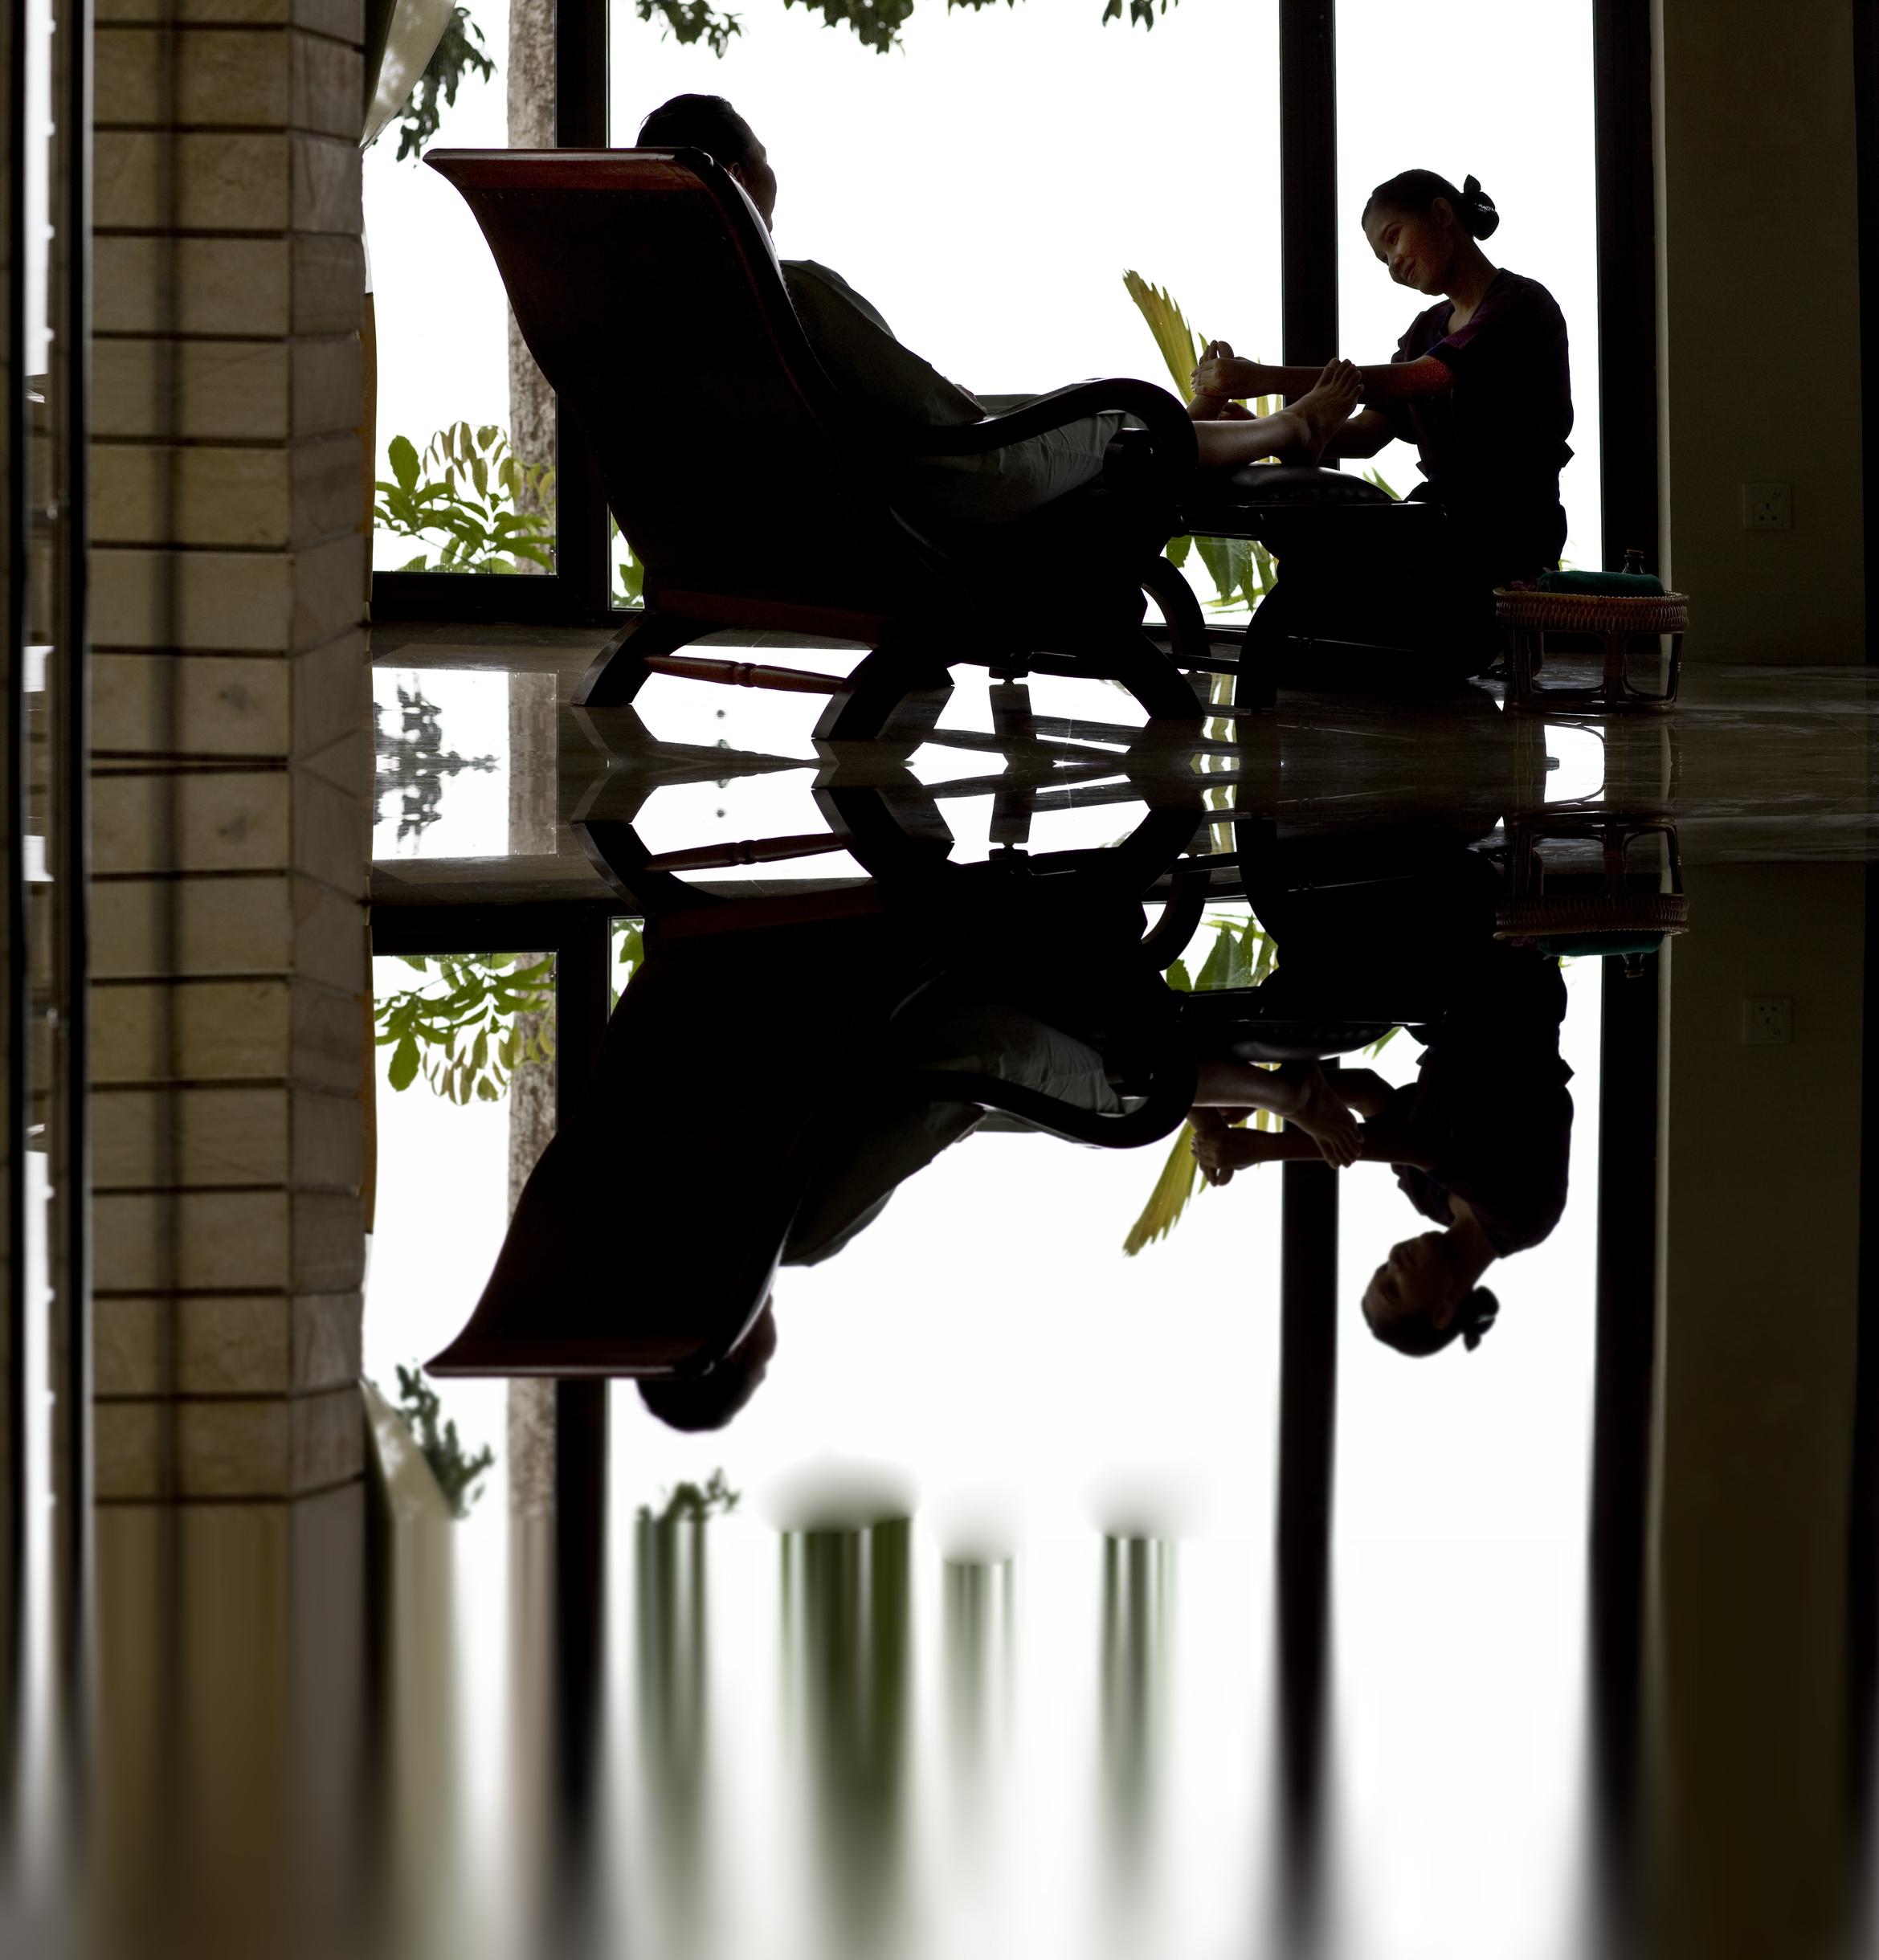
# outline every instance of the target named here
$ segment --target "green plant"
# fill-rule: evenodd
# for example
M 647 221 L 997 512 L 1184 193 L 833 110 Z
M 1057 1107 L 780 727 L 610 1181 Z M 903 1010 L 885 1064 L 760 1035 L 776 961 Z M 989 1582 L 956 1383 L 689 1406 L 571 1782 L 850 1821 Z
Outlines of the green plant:
M 545 1026 L 524 1043 L 513 1024 L 517 1014 L 550 1014 L 553 1001 L 552 958 L 521 966 L 518 955 L 497 953 L 406 957 L 405 962 L 430 983 L 379 998 L 374 1007 L 377 1045 L 391 1047 L 387 1079 L 394 1091 L 403 1091 L 422 1074 L 435 1092 L 460 1103 L 500 1100 L 517 1068 L 526 1061 L 553 1059 L 552 1029 Z
M 715 56 L 722 59 L 732 39 L 741 34 L 737 16 L 717 14 L 705 0 L 634 0 L 637 18 L 644 23 L 659 18 L 669 35 L 684 46 L 703 40 Z
M 1242 602 L 1255 609 L 1271 588 L 1276 576 L 1274 560 L 1264 545 L 1254 540 L 1183 536 L 1169 541 L 1164 553 L 1177 568 L 1183 568 L 1191 553 L 1198 553 L 1215 588 L 1216 597 L 1208 602 L 1218 609 Z M 1125 288 L 1149 327 L 1182 400 L 1192 400 L 1191 374 L 1208 340 L 1197 333 L 1166 288 L 1153 286 L 1134 270 L 1123 272 Z M 1262 396 L 1250 404 L 1256 415 L 1276 412 L 1278 398 Z
M 1177 958 L 1166 970 L 1167 984 L 1184 992 L 1258 986 L 1273 970 L 1276 958 L 1274 943 L 1253 921 L 1218 918 L 1209 921 L 1215 936 L 1197 976 L 1191 981 L 1184 961 Z M 1203 1182 L 1191 1145 L 1191 1125 L 1183 1125 L 1144 1208 L 1125 1238 L 1123 1250 L 1130 1257 L 1171 1231 Z M 1272 1127 L 1269 1112 L 1255 1112 L 1255 1127 Z
M 554 564 L 554 472 L 547 465 L 525 463 L 513 455 L 505 431 L 493 424 L 475 428 L 461 421 L 435 434 L 421 458 L 413 443 L 402 435 L 393 438 L 387 450 L 393 479 L 377 482 L 376 528 L 419 542 L 426 549 L 402 567 L 404 570 L 513 574 L 525 560 L 550 571 Z
M 638 1507 L 637 1521 L 640 1525 L 669 1525 L 677 1521 L 701 1523 L 714 1515 L 728 1515 L 736 1510 L 742 1494 L 729 1487 L 722 1468 L 714 1469 L 704 1485 L 683 1480 L 670 1488 L 662 1509 L 656 1512 L 643 1503 Z
M 500 1100 L 517 1068 L 530 1062 L 548 1063 L 553 1057 L 553 960 L 546 958 L 524 966 L 515 953 L 404 956 L 404 964 L 425 977 L 426 985 L 385 995 L 374 1003 L 377 1046 L 391 1047 L 386 1078 L 394 1091 L 404 1091 L 421 1075 L 435 1092 L 457 1102 Z M 628 920 L 615 923 L 615 965 L 625 968 L 628 981 L 644 957 L 639 926 Z M 523 1013 L 544 1017 L 525 1039 L 516 1023 Z
M 614 560 L 614 570 L 619 581 L 619 588 L 611 594 L 611 604 L 617 609 L 630 610 L 643 604 L 644 567 L 620 532 L 617 521 L 610 519 L 610 546 L 616 542 L 625 553 L 624 561 Z
M 455 1517 L 464 1519 L 482 1492 L 476 1487 L 496 1460 L 493 1449 L 486 1444 L 472 1456 L 465 1452 L 453 1419 L 439 1426 L 440 1401 L 419 1366 L 395 1367 L 398 1390 L 398 1411 L 404 1417 Z
M 395 120 L 401 133 L 395 161 L 419 157 L 439 130 L 442 106 L 453 106 L 467 71 L 487 82 L 495 73 L 495 63 L 484 51 L 484 36 L 464 6 L 455 6 L 436 48 L 412 95 Z

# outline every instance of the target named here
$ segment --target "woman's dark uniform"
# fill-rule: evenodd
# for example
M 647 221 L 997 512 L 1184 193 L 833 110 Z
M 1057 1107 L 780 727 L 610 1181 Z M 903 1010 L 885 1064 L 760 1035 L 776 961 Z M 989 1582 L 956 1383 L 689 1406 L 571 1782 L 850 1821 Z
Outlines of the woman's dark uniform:
M 1559 500 L 1558 474 L 1573 455 L 1567 440 L 1573 423 L 1566 321 L 1550 292 L 1532 279 L 1501 269 L 1464 326 L 1449 330 L 1453 302 L 1445 297 L 1415 317 L 1398 345 L 1395 363 L 1433 357 L 1455 376 L 1451 390 L 1383 409 L 1402 439 L 1417 445 L 1426 483 L 1412 493 L 1415 500 L 1439 502 L 1448 512 L 1473 573 L 1490 586 L 1533 577 L 1557 563 L 1566 538 L 1566 517 Z

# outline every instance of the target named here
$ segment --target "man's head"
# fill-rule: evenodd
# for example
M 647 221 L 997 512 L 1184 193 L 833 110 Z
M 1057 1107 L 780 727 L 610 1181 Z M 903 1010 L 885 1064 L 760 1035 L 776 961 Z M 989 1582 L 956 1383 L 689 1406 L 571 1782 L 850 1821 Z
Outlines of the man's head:
M 706 1374 L 692 1378 L 643 1380 L 639 1384 L 641 1399 L 649 1411 L 667 1425 L 688 1432 L 724 1428 L 749 1402 L 765 1378 L 777 1345 L 777 1333 L 771 1301 L 767 1299 L 759 1317 L 737 1345 Z
M 724 97 L 700 94 L 685 94 L 672 98 L 652 112 L 643 121 L 638 137 L 638 147 L 651 149 L 694 148 L 705 152 L 741 184 L 769 228 L 773 222 L 778 185 L 763 145 L 748 125 Z
M 1395 1245 L 1366 1289 L 1362 1303 L 1366 1320 L 1375 1336 L 1404 1354 L 1419 1358 L 1440 1352 L 1460 1336 L 1470 1350 L 1477 1345 L 1498 1313 L 1498 1303 L 1493 1293 L 1473 1284 L 1474 1274 L 1464 1267 L 1450 1233 L 1431 1231 Z

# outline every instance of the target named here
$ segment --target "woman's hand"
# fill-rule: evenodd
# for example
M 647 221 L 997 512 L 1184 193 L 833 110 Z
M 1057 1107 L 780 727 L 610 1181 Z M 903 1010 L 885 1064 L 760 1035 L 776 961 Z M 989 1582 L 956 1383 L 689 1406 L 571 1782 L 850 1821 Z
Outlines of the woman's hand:
M 1231 345 L 1223 340 L 1209 341 L 1191 378 L 1193 392 L 1189 410 L 1193 419 L 1245 419 L 1247 413 L 1230 401 L 1228 384 L 1219 364 L 1234 358 Z

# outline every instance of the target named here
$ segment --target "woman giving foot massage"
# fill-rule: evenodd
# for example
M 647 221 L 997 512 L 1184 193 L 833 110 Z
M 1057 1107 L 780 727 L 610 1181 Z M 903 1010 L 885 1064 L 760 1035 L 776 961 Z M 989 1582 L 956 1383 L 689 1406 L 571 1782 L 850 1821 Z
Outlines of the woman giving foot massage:
M 976 394 L 957 386 L 897 341 L 879 312 L 833 271 L 810 259 L 780 262 L 789 295 L 807 337 L 834 382 L 886 426 L 942 426 L 973 423 L 1019 406 L 1028 396 Z M 1105 450 L 1125 420 L 1115 413 L 1095 415 L 982 456 L 924 459 L 913 468 L 906 489 L 909 506 L 944 524 L 976 525 L 1021 517 L 1101 475 Z M 1276 455 L 1286 462 L 1314 464 L 1358 406 L 1362 385 L 1357 368 L 1338 360 L 1301 382 L 1299 398 L 1272 416 L 1196 420 L 1200 468 L 1229 471 Z M 762 143 L 726 100 L 713 96 L 686 95 L 673 98 L 646 116 L 638 136 L 642 149 L 695 148 L 709 153 L 745 190 L 767 228 L 772 225 L 778 183 Z
M 1435 172 L 1412 169 L 1376 186 L 1362 210 L 1362 226 L 1372 252 L 1395 283 L 1435 300 L 1410 322 L 1389 365 L 1357 369 L 1363 410 L 1338 425 L 1315 454 L 1333 459 L 1372 457 L 1392 439 L 1415 443 L 1425 480 L 1410 497 L 1442 505 L 1455 528 L 1460 572 L 1483 591 L 1557 566 L 1567 531 L 1558 489 L 1573 420 L 1567 322 L 1550 293 L 1536 280 L 1494 265 L 1480 247 L 1501 223 L 1495 205 L 1472 177 L 1459 189 Z M 1228 342 L 1210 342 L 1194 375 L 1191 412 L 1204 427 L 1212 417 L 1245 418 L 1235 398 L 1287 391 L 1310 385 L 1312 370 L 1265 365 L 1235 358 Z

